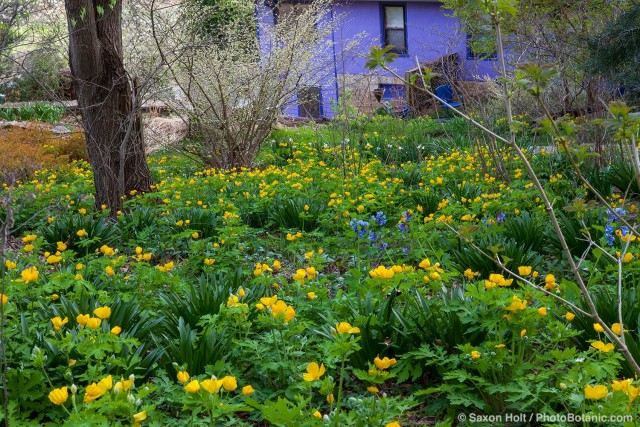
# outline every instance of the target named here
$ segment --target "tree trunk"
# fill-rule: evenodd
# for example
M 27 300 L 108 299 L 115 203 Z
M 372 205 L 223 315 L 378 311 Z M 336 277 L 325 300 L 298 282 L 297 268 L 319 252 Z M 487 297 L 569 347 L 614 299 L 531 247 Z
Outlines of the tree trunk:
M 142 135 L 142 125 L 136 86 L 124 68 L 123 59 L 121 16 L 122 10 L 122 0 L 65 0 L 69 32 L 69 58 L 74 90 L 76 94 L 86 137 L 89 160 L 94 172 L 96 208 L 106 205 L 113 217 L 121 209 L 123 198 L 133 192 L 149 192 L 153 183 L 147 164 Z

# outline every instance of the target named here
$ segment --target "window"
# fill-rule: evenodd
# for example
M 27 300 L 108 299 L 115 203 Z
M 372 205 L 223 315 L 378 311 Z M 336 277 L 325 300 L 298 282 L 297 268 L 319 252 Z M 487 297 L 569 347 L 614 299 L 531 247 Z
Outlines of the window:
M 405 86 L 398 84 L 380 84 L 379 88 L 383 91 L 382 94 L 381 100 L 386 101 L 401 99 L 405 99 Z
M 491 25 L 482 25 L 474 31 L 467 34 L 467 59 L 478 60 L 492 60 L 497 58 L 496 49 L 496 43 L 493 29 Z
M 382 6 L 383 20 L 384 42 L 384 46 L 393 46 L 392 52 L 400 54 L 404 54 L 408 53 L 407 46 L 405 11 L 405 7 L 396 5 L 388 6 Z

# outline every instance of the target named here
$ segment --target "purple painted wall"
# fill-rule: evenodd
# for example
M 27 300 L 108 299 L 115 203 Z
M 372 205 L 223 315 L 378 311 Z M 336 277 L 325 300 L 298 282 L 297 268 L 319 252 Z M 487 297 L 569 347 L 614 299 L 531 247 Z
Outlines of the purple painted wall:
M 400 55 L 390 66 L 402 76 L 406 70 L 416 67 L 416 55 L 421 62 L 432 60 L 444 55 L 456 52 L 462 61 L 463 80 L 479 80 L 496 75 L 496 60 L 467 59 L 467 51 L 466 34 L 462 33 L 457 19 L 451 16 L 451 12 L 442 8 L 439 2 L 412 1 L 406 2 L 355 1 L 351 3 L 345 3 L 337 0 L 331 12 L 339 18 L 341 23 L 332 35 L 336 45 L 335 65 L 332 78 L 320 83 L 323 115 L 329 117 L 333 116 L 332 106 L 337 102 L 337 85 L 334 78 L 342 74 L 363 74 L 367 72 L 365 68 L 366 56 L 371 45 L 381 45 L 383 41 L 383 15 L 382 5 L 405 5 L 406 14 L 407 54 Z M 359 38 L 361 42 L 357 49 L 345 53 L 341 53 L 349 42 Z M 282 113 L 298 117 L 299 113 L 297 105 L 293 105 Z

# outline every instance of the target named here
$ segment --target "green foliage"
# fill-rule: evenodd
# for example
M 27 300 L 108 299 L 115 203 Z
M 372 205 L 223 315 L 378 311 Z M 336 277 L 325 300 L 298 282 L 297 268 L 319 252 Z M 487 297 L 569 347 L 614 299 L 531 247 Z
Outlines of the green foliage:
M 54 253 L 56 250 L 57 242 L 62 242 L 66 244 L 68 248 L 81 255 L 85 255 L 96 251 L 103 245 L 109 245 L 113 243 L 117 237 L 118 230 L 116 226 L 107 219 L 103 217 L 99 217 L 95 218 L 90 215 L 76 215 L 63 216 L 41 230 L 41 234 L 45 242 L 48 249 Z M 77 231 L 84 230 L 87 234 L 82 237 L 78 236 Z
M 0 108 L 0 118 L 9 121 L 37 121 L 58 124 L 65 113 L 65 107 L 49 104 L 41 103 L 37 103 L 32 105 L 21 107 L 6 107 Z
M 303 231 L 312 231 L 316 229 L 320 226 L 320 218 L 326 206 L 318 200 L 308 197 L 298 197 L 296 198 L 277 198 L 269 208 L 267 214 L 270 222 L 283 229 L 295 229 Z

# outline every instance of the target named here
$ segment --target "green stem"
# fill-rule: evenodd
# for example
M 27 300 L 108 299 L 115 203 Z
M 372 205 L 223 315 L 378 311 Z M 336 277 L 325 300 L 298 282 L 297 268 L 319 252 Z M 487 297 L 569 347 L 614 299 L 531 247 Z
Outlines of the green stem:
M 341 364 L 340 373 L 338 393 L 336 405 L 336 409 L 334 414 L 333 421 L 332 425 L 338 425 L 339 417 L 341 406 L 344 375 L 345 357 L 343 356 L 341 360 Z

